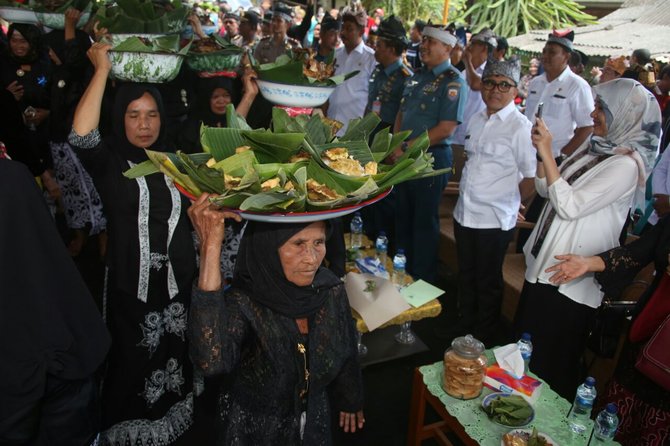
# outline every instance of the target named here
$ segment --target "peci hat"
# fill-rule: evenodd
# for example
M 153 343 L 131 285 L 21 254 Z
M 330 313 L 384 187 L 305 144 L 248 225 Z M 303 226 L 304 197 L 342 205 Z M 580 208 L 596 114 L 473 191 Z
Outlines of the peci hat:
M 452 47 L 456 45 L 458 41 L 457 37 L 452 34 L 448 31 L 444 29 L 432 26 L 426 26 L 423 32 L 423 36 L 429 37 L 437 40 L 443 43 Z
M 332 30 L 339 31 L 341 28 L 341 22 L 336 19 L 332 17 L 329 13 L 325 13 L 321 21 L 321 32 L 324 33 Z
M 252 28 L 256 28 L 259 24 L 261 22 L 261 18 L 260 15 L 253 11 L 250 10 L 245 12 L 244 13 L 241 18 L 241 22 L 248 23 Z
M 229 19 L 235 20 L 236 22 L 240 23 L 241 19 L 239 15 L 235 13 L 231 12 L 227 12 L 224 16 L 224 20 Z
M 495 75 L 503 76 L 509 78 L 517 84 L 520 82 L 521 66 L 521 62 L 517 57 L 513 57 L 508 60 L 499 61 L 490 59 L 487 62 L 482 75 L 482 79 Z
M 365 28 L 367 25 L 368 16 L 363 8 L 354 9 L 347 7 L 342 13 L 342 22 L 347 21 L 352 21 L 362 28 Z
M 649 50 L 644 48 L 642 49 L 637 49 L 633 51 L 632 55 L 635 56 L 638 61 L 640 65 L 645 65 L 651 61 L 651 54 Z
M 484 43 L 493 48 L 497 48 L 497 42 L 496 35 L 488 28 L 483 28 L 480 32 L 476 34 L 471 37 L 470 42 L 477 42 Z
M 550 34 L 548 36 L 547 43 L 554 43 L 562 46 L 569 52 L 573 52 L 574 31 L 570 30 L 560 31 L 555 30 Z
M 426 22 L 423 20 L 419 19 L 415 20 L 413 27 L 414 26 L 419 32 L 423 32 L 424 29 L 426 25 Z
M 277 3 L 273 9 L 273 17 L 277 16 L 290 23 L 293 19 L 294 15 L 293 9 L 287 5 L 283 3 Z
M 395 15 L 392 15 L 381 22 L 374 34 L 379 38 L 400 43 L 406 46 L 410 43 L 406 35 L 406 31 L 402 23 Z

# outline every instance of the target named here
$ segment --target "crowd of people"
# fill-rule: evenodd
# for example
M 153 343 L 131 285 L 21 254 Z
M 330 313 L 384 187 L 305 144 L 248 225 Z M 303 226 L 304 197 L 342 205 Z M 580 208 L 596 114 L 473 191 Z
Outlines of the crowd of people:
M 580 363 L 591 323 L 605 293 L 617 296 L 636 271 L 655 260 L 657 277 L 635 314 L 644 315 L 644 307 L 668 291 L 670 184 L 668 142 L 670 66 L 656 72 L 647 50 L 636 50 L 630 59 L 609 58 L 592 86 L 575 71 L 587 64 L 574 47 L 574 32 L 550 33 L 542 53 L 523 76 L 521 60 L 508 54 L 507 41 L 486 28 L 475 34 L 460 26 L 441 27 L 418 19 L 410 25 L 378 8 L 370 15 L 359 5 L 328 11 L 308 3 L 305 9 L 267 3 L 235 12 L 224 2 L 217 6 L 198 4 L 189 19 L 189 32 L 201 40 L 214 33 L 248 51 L 240 66 L 223 76 L 202 78 L 185 66 L 174 81 L 156 85 L 110 81 L 109 44 L 100 41 L 97 26 L 89 34 L 75 27 L 82 13 L 70 8 L 63 29 L 46 32 L 34 25 L 11 23 L 0 41 L 0 159 L 0 201 L 4 216 L 0 224 L 0 271 L 2 287 L 0 386 L 0 444 L 186 445 L 201 410 L 215 410 L 217 444 L 331 444 L 332 419 L 347 433 L 364 427 L 363 394 L 356 333 L 342 281 L 343 258 L 325 268 L 326 247 L 342 241 L 341 221 L 270 225 L 242 222 L 236 214 L 211 208 L 207 193 L 190 203 L 163 174 L 128 180 L 122 172 L 148 159 L 145 151 L 200 153 L 200 126 L 225 127 L 228 104 L 254 128 L 269 127 L 272 107 L 260 94 L 252 64 L 272 62 L 301 48 L 310 48 L 318 61 L 335 60 L 335 74 L 359 73 L 337 87 L 320 112 L 341 123 L 340 136 L 352 120 L 373 112 L 381 119 L 369 142 L 382 130 L 410 134 L 383 162 L 394 164 L 414 141 L 427 135 L 435 169 L 453 167 L 456 155 L 467 159 L 459 178 L 459 197 L 453 212 L 458 261 L 458 324 L 438 328 L 437 336 L 449 338 L 471 333 L 491 348 L 499 339 L 504 260 L 520 219 L 536 223 L 532 232 L 518 236 L 526 259 L 525 281 L 514 323 L 516 333 L 531 332 L 535 349 L 531 369 L 569 400 L 584 374 Z M 400 183 L 383 201 L 364 209 L 365 229 L 372 238 L 385 230 L 393 249 L 404 248 L 409 275 L 436 283 L 440 227 L 439 208 L 449 174 Z M 646 330 L 629 341 L 607 397 L 619 404 L 624 444 L 660 445 L 670 440 L 668 391 L 632 367 L 635 356 L 663 319 L 647 319 Z M 98 312 L 72 261 L 95 234 L 106 266 L 102 315 Z M 644 216 L 645 233 L 636 243 L 618 247 L 631 213 L 637 210 Z M 68 230 L 64 244 L 51 219 L 63 214 Z M 198 403 L 214 394 L 216 409 Z

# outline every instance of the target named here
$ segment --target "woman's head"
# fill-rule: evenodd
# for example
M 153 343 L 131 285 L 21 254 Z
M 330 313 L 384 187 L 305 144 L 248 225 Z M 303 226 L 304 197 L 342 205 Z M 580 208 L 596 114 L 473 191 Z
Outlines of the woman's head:
M 653 95 L 638 82 L 630 79 L 622 78 L 600 84 L 593 88 L 596 98 L 596 109 L 592 115 L 594 122 L 594 131 L 591 141 L 597 152 L 614 154 L 621 153 L 635 152 L 639 155 L 647 173 L 651 171 L 658 149 L 661 126 L 661 115 L 659 106 Z
M 231 79 L 224 77 L 218 77 L 214 78 L 199 79 L 196 91 L 198 100 L 197 107 L 198 118 L 205 122 L 206 125 L 212 126 L 217 125 L 215 121 L 219 121 L 224 118 L 227 106 L 232 103 L 236 102 L 233 96 L 234 89 Z
M 238 254 L 233 285 L 248 292 L 253 299 L 278 312 L 293 317 L 301 317 L 312 314 L 320 308 L 328 295 L 327 290 L 341 283 L 333 273 L 322 265 L 326 252 L 325 244 L 328 233 L 328 227 L 326 222 L 302 223 L 264 223 L 251 221 L 247 224 Z
M 290 282 L 298 286 L 308 286 L 312 284 L 317 271 L 322 263 L 326 253 L 326 226 L 324 222 L 315 222 L 306 227 L 294 235 L 280 246 L 278 250 L 279 258 L 285 278 Z
M 8 38 L 9 48 L 11 56 L 21 62 L 32 62 L 38 58 L 41 47 L 41 33 L 39 29 L 33 25 L 17 23 L 13 23 L 8 30 Z
M 116 94 L 114 105 L 113 118 L 114 133 L 117 140 L 116 143 L 129 150 L 136 150 L 154 147 L 161 144 L 163 131 L 162 120 L 164 115 L 161 95 L 153 86 L 142 84 L 125 84 L 120 87 Z M 133 155 L 125 153 L 126 157 Z M 119 125 L 123 121 L 123 126 Z

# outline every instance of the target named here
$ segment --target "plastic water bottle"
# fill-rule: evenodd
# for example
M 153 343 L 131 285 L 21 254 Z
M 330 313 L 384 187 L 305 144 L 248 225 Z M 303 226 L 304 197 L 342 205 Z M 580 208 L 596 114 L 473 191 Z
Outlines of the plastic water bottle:
M 523 333 L 520 339 L 516 342 L 524 362 L 524 374 L 527 375 L 529 371 L 529 364 L 533 350 L 533 346 L 531 340 L 531 335 L 528 333 Z
M 405 284 L 405 272 L 407 260 L 403 249 L 398 249 L 396 254 L 393 259 L 393 267 L 392 282 L 398 289 L 402 288 Z
M 613 439 L 618 428 L 619 420 L 616 414 L 617 412 L 617 407 L 614 403 L 609 403 L 604 410 L 599 413 L 595 421 L 594 435 L 597 440 L 605 442 Z
M 578 387 L 576 395 L 568 420 L 571 430 L 576 433 L 583 433 L 587 428 L 595 398 L 597 394 L 595 387 L 595 379 L 592 377 L 587 377 L 584 383 Z
M 362 247 L 363 241 L 363 220 L 360 212 L 356 212 L 350 224 L 351 242 L 351 249 L 358 249 Z
M 386 268 L 387 255 L 388 247 L 388 239 L 386 236 L 385 231 L 380 231 L 379 235 L 376 240 L 375 245 L 376 251 L 376 255 L 380 262 L 383 267 Z

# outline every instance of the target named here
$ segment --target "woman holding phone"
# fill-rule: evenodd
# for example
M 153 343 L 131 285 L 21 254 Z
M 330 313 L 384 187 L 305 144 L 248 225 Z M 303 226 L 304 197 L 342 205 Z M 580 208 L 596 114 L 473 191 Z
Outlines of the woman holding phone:
M 592 274 L 576 280 L 552 282 L 546 269 L 555 263 L 554 256 L 568 252 L 584 255 L 592 255 L 617 246 L 619 236 L 637 189 L 643 187 L 657 155 L 660 130 L 660 109 L 650 93 L 636 81 L 621 79 L 595 86 L 595 109 L 592 114 L 594 129 L 591 137 L 558 167 L 551 152 L 552 137 L 541 117 L 533 128 L 532 141 L 537 150 L 538 162 L 535 189 L 548 200 L 524 248 L 526 263 L 525 281 L 515 319 L 515 331 L 532 333 L 535 348 L 531 368 L 562 396 L 571 399 L 581 377 L 580 364 L 590 321 L 601 301 L 603 295 Z

